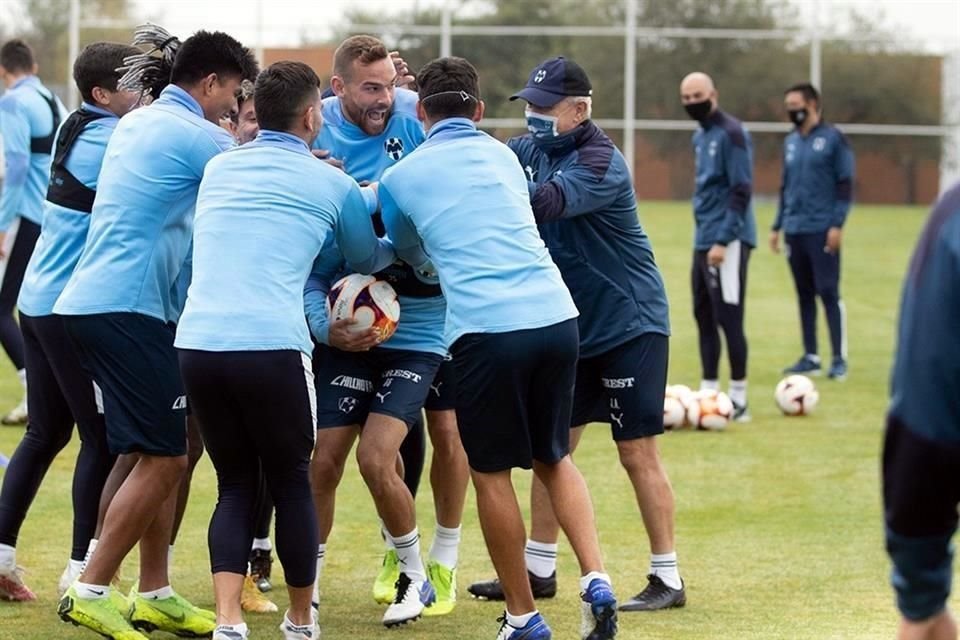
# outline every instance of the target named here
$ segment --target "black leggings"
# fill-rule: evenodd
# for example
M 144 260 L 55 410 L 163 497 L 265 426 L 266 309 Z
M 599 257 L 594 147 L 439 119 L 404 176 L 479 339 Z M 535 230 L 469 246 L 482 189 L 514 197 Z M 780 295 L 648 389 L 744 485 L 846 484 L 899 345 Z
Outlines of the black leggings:
M 29 422 L 26 432 L 11 459 L 0 492 L 0 543 L 16 546 L 19 531 L 31 504 L 52 461 L 70 440 L 76 421 L 81 440 L 73 482 L 73 498 L 74 520 L 71 559 L 83 560 L 90 540 L 95 532 L 101 491 L 116 458 L 109 453 L 103 416 L 97 410 L 93 382 L 85 373 L 64 328 L 61 316 L 53 315 L 34 317 L 21 315 L 26 357 L 29 392 L 28 404 Z
M 17 370 L 25 369 L 24 342 L 20 328 L 13 316 L 26 268 L 40 233 L 40 226 L 20 216 L 15 239 L 8 257 L 0 286 L 0 344 Z
M 257 498 L 263 475 L 275 505 L 277 555 L 283 567 L 287 584 L 297 589 L 312 586 L 315 581 L 318 528 L 309 482 L 309 467 L 315 432 L 312 410 L 313 379 L 309 360 L 296 351 L 234 352 L 213 352 L 181 350 L 179 356 L 183 381 L 193 410 L 199 420 L 202 437 L 218 477 L 218 502 L 210 523 L 208 539 L 212 573 L 226 572 L 245 575 L 254 531 Z

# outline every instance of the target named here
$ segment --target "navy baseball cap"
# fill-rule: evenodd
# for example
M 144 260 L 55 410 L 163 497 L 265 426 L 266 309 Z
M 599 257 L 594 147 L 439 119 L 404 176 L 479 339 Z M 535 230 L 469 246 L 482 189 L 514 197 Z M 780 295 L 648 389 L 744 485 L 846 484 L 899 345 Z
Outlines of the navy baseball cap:
M 592 86 L 586 72 L 576 63 L 561 56 L 546 60 L 537 66 L 531 73 L 526 84 L 525 88 L 510 97 L 511 101 L 521 98 L 538 107 L 551 107 L 566 97 L 573 96 L 592 96 Z

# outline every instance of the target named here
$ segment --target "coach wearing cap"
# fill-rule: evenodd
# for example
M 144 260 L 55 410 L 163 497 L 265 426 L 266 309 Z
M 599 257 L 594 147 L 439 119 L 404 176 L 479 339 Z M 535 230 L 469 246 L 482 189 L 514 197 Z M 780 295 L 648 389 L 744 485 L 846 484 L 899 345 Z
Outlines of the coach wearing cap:
M 507 141 L 527 173 L 531 204 L 543 238 L 579 310 L 580 351 L 572 421 L 571 448 L 575 448 L 586 423 L 609 422 L 620 459 L 634 487 L 653 553 L 649 570 L 640 567 L 637 573 L 650 576 L 646 587 L 620 610 L 652 610 L 684 605 L 686 595 L 678 572 L 674 542 L 674 499 L 670 483 L 660 461 L 655 436 L 663 432 L 662 413 L 667 370 L 669 325 L 665 289 L 650 243 L 639 222 L 631 175 L 625 159 L 608 136 L 591 119 L 592 87 L 586 72 L 574 62 L 559 56 L 541 63 L 531 72 L 525 88 L 510 98 L 525 100 L 528 134 Z M 544 486 L 535 480 L 533 491 L 533 527 L 527 547 L 527 565 L 535 595 L 551 597 L 556 591 L 556 545 L 559 530 Z M 498 582 L 471 584 L 470 592 L 489 599 L 502 599 Z

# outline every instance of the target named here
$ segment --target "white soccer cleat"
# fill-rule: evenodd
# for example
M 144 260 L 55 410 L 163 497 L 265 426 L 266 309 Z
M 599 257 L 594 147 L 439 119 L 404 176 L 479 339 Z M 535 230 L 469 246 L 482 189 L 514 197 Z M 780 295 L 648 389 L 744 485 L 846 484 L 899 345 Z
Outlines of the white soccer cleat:
M 27 399 L 25 395 L 21 402 L 7 413 L 0 421 L 3 425 L 22 425 L 28 423 Z
M 406 573 L 401 573 L 396 585 L 396 597 L 393 603 L 387 608 L 382 621 L 385 626 L 392 627 L 408 623 L 420 618 L 425 608 L 436 601 L 436 593 L 431 583 L 427 580 L 412 581 Z
M 288 612 L 279 628 L 283 635 L 283 640 L 318 640 L 321 636 L 321 631 L 318 623 L 315 618 L 314 623 L 307 625 L 296 625 L 289 620 Z
M 69 588 L 76 580 L 82 572 L 83 564 L 68 561 L 68 563 L 60 577 L 58 584 L 58 597 L 62 597 Z

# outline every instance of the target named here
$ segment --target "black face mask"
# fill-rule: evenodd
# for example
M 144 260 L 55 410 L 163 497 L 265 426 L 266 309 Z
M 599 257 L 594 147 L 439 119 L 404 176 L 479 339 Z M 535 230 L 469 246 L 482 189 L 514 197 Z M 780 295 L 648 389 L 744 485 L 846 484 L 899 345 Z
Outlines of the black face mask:
M 806 121 L 807 117 L 807 111 L 804 107 L 804 109 L 796 109 L 788 110 L 788 115 L 790 120 L 795 126 L 800 127 Z
M 703 121 L 709 116 L 713 105 L 709 99 L 701 102 L 684 104 L 684 108 L 691 118 L 697 121 Z

